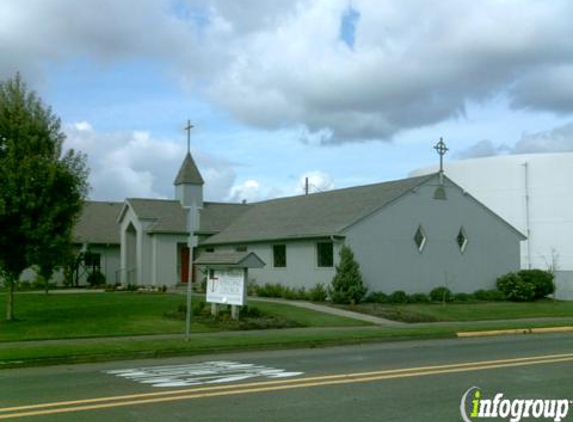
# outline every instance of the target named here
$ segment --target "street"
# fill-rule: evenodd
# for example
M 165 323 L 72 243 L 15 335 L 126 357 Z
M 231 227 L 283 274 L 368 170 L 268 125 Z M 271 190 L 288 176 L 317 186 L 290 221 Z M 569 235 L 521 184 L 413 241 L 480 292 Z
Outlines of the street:
M 479 387 L 484 397 L 502 393 L 507 399 L 573 399 L 573 334 L 552 334 L 384 343 L 355 346 L 226 354 L 208 356 L 8 370 L 0 371 L 0 420 L 61 421 L 159 421 L 321 421 L 459 421 L 461 396 L 472 387 Z

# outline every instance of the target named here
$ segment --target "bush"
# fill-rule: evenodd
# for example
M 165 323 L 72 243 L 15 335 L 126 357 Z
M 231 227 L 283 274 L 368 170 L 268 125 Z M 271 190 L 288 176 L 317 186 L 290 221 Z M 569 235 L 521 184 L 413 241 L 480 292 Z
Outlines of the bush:
M 430 292 L 430 298 L 432 302 L 452 302 L 454 298 L 452 293 L 450 289 L 446 287 L 442 286 L 434 288 Z
M 475 290 L 474 295 L 475 299 L 481 301 L 503 301 L 506 299 L 504 294 L 499 290 L 498 289 L 494 289 L 488 290 L 480 289 L 476 291 Z
M 364 300 L 365 302 L 372 303 L 389 303 L 389 296 L 382 292 L 371 292 Z
M 427 294 L 421 293 L 417 293 L 413 294 L 408 297 L 408 301 L 411 303 L 429 303 L 430 301 L 429 297 Z
M 404 291 L 398 290 L 399 291 L 395 291 L 388 297 L 389 303 L 398 304 L 403 304 L 408 302 L 408 296 Z
M 500 290 L 508 300 L 520 302 L 535 300 L 536 291 L 535 289 L 535 285 L 529 282 L 525 282 L 517 273 L 509 273 L 498 278 L 496 283 L 498 290 Z
M 106 283 L 106 279 L 104 274 L 99 271 L 94 271 L 88 275 L 87 280 L 88 284 L 92 287 L 96 287 L 105 285 Z
M 474 295 L 469 293 L 456 293 L 458 294 L 454 294 L 454 299 L 453 297 L 454 302 L 466 303 L 470 302 L 474 302 L 476 299 Z
M 336 268 L 336 273 L 331 283 L 330 296 L 334 303 L 353 304 L 359 303 L 363 299 L 366 294 L 367 290 L 363 283 L 362 276 L 358 262 L 355 259 L 352 251 L 347 245 L 342 245 L 340 252 L 340 261 Z
M 540 299 L 545 297 L 550 294 L 554 293 L 555 289 L 553 279 L 554 281 L 554 276 L 550 272 L 537 269 L 533 269 L 529 270 L 522 270 L 517 273 L 523 282 L 527 283 L 533 286 L 535 291 L 535 299 Z
M 250 278 L 247 282 L 247 295 L 250 296 L 254 296 L 258 295 L 257 291 L 259 286 L 258 286 L 255 278 Z
M 322 283 L 319 283 L 309 290 L 307 295 L 308 299 L 309 300 L 315 302 L 325 302 L 327 298 L 328 293 L 326 288 L 325 287 Z
M 277 298 L 281 298 L 283 295 L 283 287 L 279 284 L 270 284 L 268 283 L 262 286 L 255 286 L 254 288 L 257 296 L 264 297 Z

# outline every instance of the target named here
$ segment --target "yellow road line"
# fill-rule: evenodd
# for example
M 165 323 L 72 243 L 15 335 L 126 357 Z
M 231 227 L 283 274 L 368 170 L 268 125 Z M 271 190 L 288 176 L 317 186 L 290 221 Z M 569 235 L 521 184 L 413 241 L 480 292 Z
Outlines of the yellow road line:
M 182 394 L 193 392 L 223 390 L 256 386 L 275 385 L 326 380 L 333 379 L 371 376 L 396 373 L 412 372 L 459 367 L 464 367 L 480 365 L 498 364 L 536 360 L 559 358 L 573 357 L 573 353 L 565 354 L 541 355 L 537 356 L 507 359 L 463 363 L 417 367 L 365 372 L 341 374 L 301 378 L 293 378 L 281 380 L 238 384 L 230 384 L 222 386 L 211 386 L 147 393 L 143 393 L 118 396 L 114 396 L 49 403 L 2 408 L 0 408 L 0 413 L 41 408 L 45 408 L 79 404 L 126 400 L 130 399 Z
M 363 382 L 369 382 L 381 380 L 463 372 L 512 367 L 573 361 L 573 354 L 561 354 L 532 357 L 447 365 L 442 365 L 391 370 L 301 378 L 287 380 L 240 384 L 179 390 L 163 392 L 139 394 L 81 400 L 5 408 L 0 409 L 2 413 L 9 412 L 13 413 L 0 415 L 0 419 L 74 412 L 144 404 L 233 395 L 333 385 Z
M 503 335 L 528 334 L 554 333 L 571 332 L 573 331 L 573 326 L 564 326 L 560 327 L 534 328 L 511 329 L 479 331 L 457 332 L 456 335 L 461 338 L 472 337 L 500 336 Z

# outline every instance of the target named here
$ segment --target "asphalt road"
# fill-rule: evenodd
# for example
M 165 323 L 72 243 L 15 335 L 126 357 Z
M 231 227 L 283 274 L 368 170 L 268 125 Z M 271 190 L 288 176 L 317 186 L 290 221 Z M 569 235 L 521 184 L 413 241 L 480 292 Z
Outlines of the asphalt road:
M 461 421 L 460 403 L 465 392 L 473 386 L 479 387 L 483 398 L 492 398 L 499 392 L 509 399 L 567 399 L 571 409 L 566 420 L 573 420 L 573 359 L 573 334 L 403 342 L 344 347 L 216 355 L 199 357 L 21 369 L 0 371 L 0 420 L 41 421 L 316 421 Z M 507 418 L 470 420 L 511 420 Z

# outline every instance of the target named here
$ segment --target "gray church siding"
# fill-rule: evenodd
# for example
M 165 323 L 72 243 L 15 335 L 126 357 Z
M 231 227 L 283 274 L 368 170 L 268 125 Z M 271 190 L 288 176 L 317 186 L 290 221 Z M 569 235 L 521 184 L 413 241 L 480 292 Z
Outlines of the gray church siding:
M 294 288 L 310 288 L 320 283 L 326 286 L 330 284 L 335 272 L 334 266 L 326 268 L 317 266 L 316 247 L 316 242 L 331 241 L 327 238 L 316 240 L 294 240 L 259 243 L 248 243 L 247 251 L 256 253 L 266 264 L 263 268 L 249 270 L 249 279 L 261 286 L 268 283 L 273 284 L 279 284 Z M 286 244 L 287 266 L 284 268 L 273 268 L 273 245 Z M 214 246 L 215 252 L 233 252 L 238 245 L 227 245 L 225 246 Z M 334 242 L 334 265 L 338 264 L 338 257 L 339 243 Z
M 438 185 L 437 179 L 433 179 L 403 196 L 374 214 L 351 226 L 346 231 L 346 243 L 351 246 L 361 266 L 365 282 L 371 291 L 382 291 L 388 293 L 401 289 L 408 293 L 429 292 L 433 287 L 445 285 L 455 292 L 472 292 L 478 289 L 494 288 L 496 278 L 501 274 L 520 269 L 519 242 L 523 237 L 507 224 L 446 179 L 447 200 L 433 199 L 435 189 Z M 415 232 L 420 225 L 424 228 L 427 239 L 423 252 L 419 252 L 414 241 Z M 455 238 L 463 225 L 469 241 L 465 250 L 462 254 Z
M 178 273 L 178 244 L 187 242 L 187 236 L 164 234 L 155 234 L 151 236 L 152 242 L 152 276 L 151 285 L 158 287 L 162 286 L 175 287 L 180 281 L 180 277 Z

